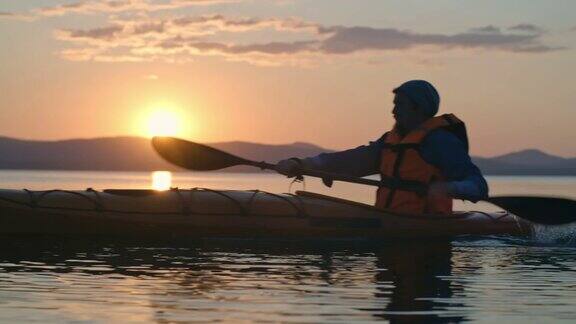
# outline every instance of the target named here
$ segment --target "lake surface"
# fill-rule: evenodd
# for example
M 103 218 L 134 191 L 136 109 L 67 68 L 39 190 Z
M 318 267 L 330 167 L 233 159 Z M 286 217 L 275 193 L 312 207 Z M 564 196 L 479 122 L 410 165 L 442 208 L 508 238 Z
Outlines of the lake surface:
M 538 227 L 535 237 L 524 239 L 501 237 L 467 237 L 449 241 L 411 241 L 368 244 L 354 241 L 305 243 L 293 242 L 212 240 L 177 244 L 18 238 L 0 238 L 0 322 L 171 322 L 322 322 L 337 323 L 390 321 L 396 323 L 431 322 L 571 322 L 576 321 L 576 226 Z M 275 192 L 286 192 L 304 189 L 369 203 L 375 197 L 372 189 L 357 185 L 338 183 L 330 190 L 314 179 L 291 185 L 289 180 L 270 174 L 194 173 L 174 173 L 168 185 L 181 188 L 202 187 L 217 189 L 257 189 Z M 111 172 L 0 171 L 3 188 L 27 189 L 144 188 L 166 186 L 166 174 Z M 488 177 L 492 195 L 511 194 L 561 196 L 576 199 L 576 177 Z M 456 207 L 461 210 L 495 210 L 491 205 L 457 202 Z

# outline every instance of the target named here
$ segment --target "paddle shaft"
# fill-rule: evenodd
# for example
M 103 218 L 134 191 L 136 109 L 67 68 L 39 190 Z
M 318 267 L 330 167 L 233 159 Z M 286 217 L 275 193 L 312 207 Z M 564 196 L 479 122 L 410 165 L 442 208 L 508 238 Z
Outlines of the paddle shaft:
M 384 184 L 380 181 L 374 180 L 344 175 L 330 173 L 321 171 L 306 169 L 299 173 L 299 175 L 316 177 L 319 178 L 353 183 L 374 186 L 379 187 Z M 269 163 L 263 162 L 258 162 L 246 160 L 246 164 L 252 166 L 257 167 L 262 169 L 275 170 L 275 165 Z

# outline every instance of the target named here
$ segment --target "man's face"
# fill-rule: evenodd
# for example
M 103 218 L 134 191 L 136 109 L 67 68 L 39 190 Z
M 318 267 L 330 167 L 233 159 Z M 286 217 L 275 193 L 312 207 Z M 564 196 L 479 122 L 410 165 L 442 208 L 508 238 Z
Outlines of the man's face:
M 392 112 L 396 121 L 397 127 L 402 131 L 408 131 L 413 129 L 420 125 L 426 118 L 423 113 L 419 110 L 417 106 L 408 96 L 401 92 L 395 93 L 394 102 L 394 108 Z

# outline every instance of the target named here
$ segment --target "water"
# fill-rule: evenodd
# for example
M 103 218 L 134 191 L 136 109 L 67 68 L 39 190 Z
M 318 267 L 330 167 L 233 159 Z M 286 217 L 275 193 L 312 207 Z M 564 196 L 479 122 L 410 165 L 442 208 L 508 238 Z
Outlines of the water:
M 255 322 L 424 322 L 574 322 L 576 318 L 576 243 L 572 239 L 576 229 L 569 227 L 539 228 L 537 238 L 517 239 L 501 237 L 469 237 L 451 241 L 399 242 L 373 245 L 357 242 L 290 242 L 217 240 L 174 244 L 19 238 L 0 238 L 0 322 Z M 153 175 L 144 173 L 1 171 L 2 188 L 60 189 L 151 188 Z M 302 189 L 302 184 L 289 185 L 288 181 L 272 174 L 178 173 L 172 175 L 172 185 L 182 188 L 205 187 L 220 189 L 257 189 L 279 192 Z M 490 177 L 491 194 L 525 194 L 576 197 L 576 177 Z M 305 189 L 370 203 L 373 198 L 372 190 L 361 186 L 337 183 L 333 189 L 323 188 L 319 181 L 307 180 Z M 458 209 L 493 210 L 492 206 L 457 203 Z

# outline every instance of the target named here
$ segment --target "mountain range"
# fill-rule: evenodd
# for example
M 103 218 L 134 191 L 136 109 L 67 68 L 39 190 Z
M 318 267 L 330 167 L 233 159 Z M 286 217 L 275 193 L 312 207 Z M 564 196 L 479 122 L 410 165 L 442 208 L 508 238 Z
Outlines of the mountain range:
M 145 171 L 162 170 L 176 171 L 181 169 L 166 162 L 156 154 L 147 138 L 135 137 L 112 137 L 89 139 L 76 139 L 56 141 L 39 141 L 23 140 L 0 136 L 0 169 L 59 170 Z M 494 175 L 576 175 L 576 158 L 565 158 L 551 155 L 535 149 L 529 149 L 490 158 L 473 157 L 474 162 L 485 174 Z M 312 156 L 324 152 L 332 151 L 312 144 L 299 142 L 282 145 L 273 145 L 234 141 L 208 144 L 214 147 L 248 159 L 273 163 L 283 158 Z M 259 171 L 249 167 L 233 167 L 222 171 L 247 172 Z

